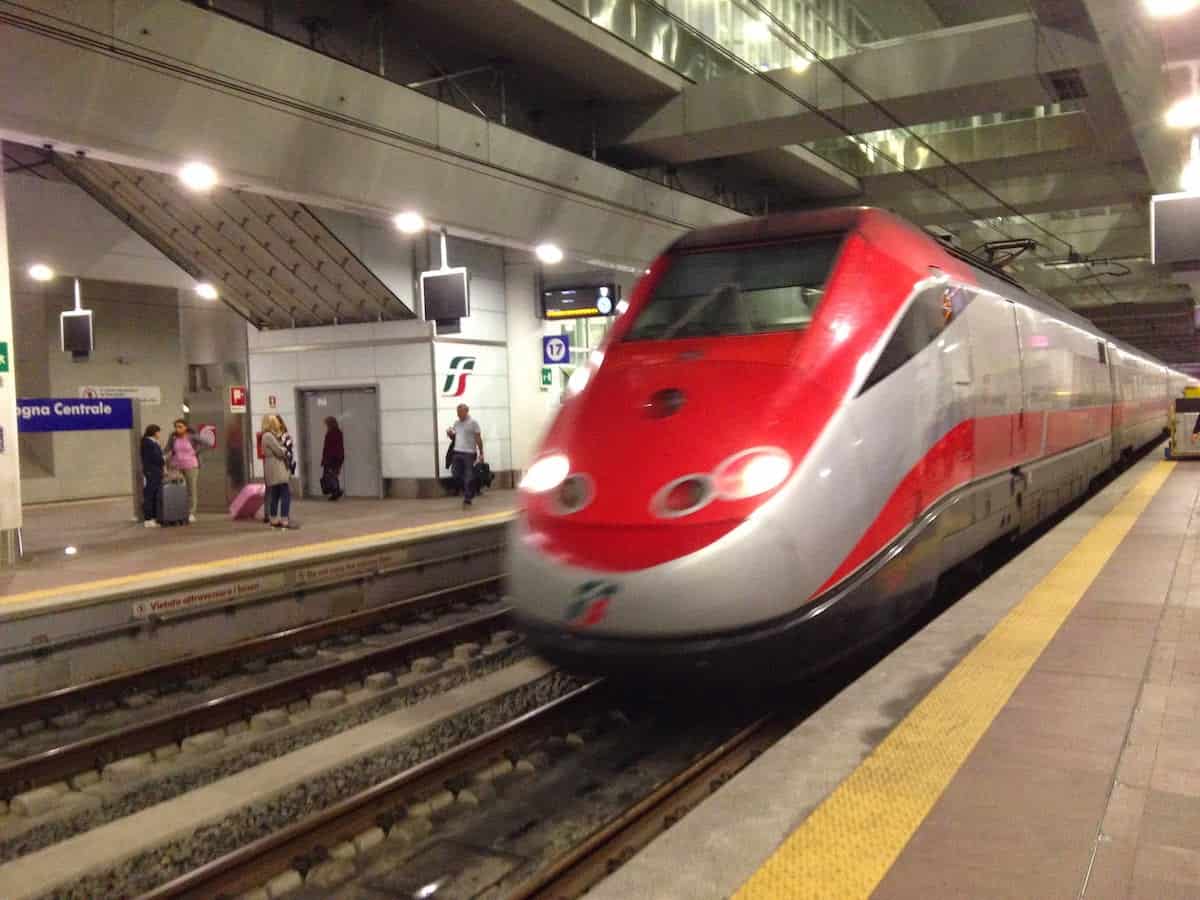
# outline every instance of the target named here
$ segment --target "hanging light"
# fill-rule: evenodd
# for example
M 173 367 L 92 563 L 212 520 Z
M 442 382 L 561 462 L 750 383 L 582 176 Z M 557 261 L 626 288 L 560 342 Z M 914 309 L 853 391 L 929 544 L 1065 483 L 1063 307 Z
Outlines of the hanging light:
M 178 174 L 180 181 L 190 190 L 196 192 L 202 192 L 210 190 L 217 185 L 218 178 L 215 169 L 206 163 L 199 161 L 190 161 L 180 168 Z

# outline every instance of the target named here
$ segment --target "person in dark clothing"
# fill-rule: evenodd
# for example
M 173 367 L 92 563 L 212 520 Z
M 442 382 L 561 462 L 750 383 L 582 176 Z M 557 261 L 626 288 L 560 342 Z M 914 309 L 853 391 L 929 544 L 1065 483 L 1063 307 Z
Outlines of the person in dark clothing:
M 158 527 L 157 519 L 159 502 L 164 478 L 165 458 L 159 435 L 161 431 L 159 426 L 152 424 L 146 427 L 140 448 L 141 463 L 144 481 L 143 504 L 144 527 L 149 528 Z
M 344 437 L 336 418 L 331 416 L 324 419 L 327 430 L 324 441 L 321 462 L 323 473 L 321 484 L 323 492 L 329 496 L 330 501 L 336 501 L 344 495 L 339 482 L 340 474 L 345 460 Z

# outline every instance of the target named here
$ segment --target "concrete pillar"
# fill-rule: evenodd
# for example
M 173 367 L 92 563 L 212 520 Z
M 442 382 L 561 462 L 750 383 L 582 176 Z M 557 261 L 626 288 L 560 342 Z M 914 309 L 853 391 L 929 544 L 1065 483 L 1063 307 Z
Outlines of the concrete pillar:
M 546 333 L 545 324 L 538 314 L 538 264 L 525 253 L 509 252 L 505 259 L 505 303 L 507 326 L 508 364 L 511 420 L 510 424 L 512 467 L 517 477 L 529 467 L 533 454 L 557 407 L 558 391 L 542 392 L 540 382 L 542 355 L 542 338 Z
M 19 544 L 18 537 L 22 522 L 21 488 L 17 430 L 15 364 L 12 357 L 14 344 L 11 288 L 9 268 L 4 172 L 0 168 L 0 345 L 4 359 L 0 364 L 0 567 L 10 566 L 17 561 Z

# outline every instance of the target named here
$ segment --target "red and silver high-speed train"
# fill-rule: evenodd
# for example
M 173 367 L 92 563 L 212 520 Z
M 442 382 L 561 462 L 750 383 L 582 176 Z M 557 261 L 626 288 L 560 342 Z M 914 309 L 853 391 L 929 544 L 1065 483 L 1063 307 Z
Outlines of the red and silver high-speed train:
M 791 676 L 824 665 L 903 621 L 926 601 L 940 574 L 1003 536 L 1027 531 L 1086 491 L 1094 478 L 1166 431 L 1170 400 L 1190 379 L 1096 329 L 1089 322 L 885 211 L 855 208 L 782 215 L 692 232 L 671 246 L 640 281 L 605 343 L 581 372 L 522 481 L 521 509 L 510 546 L 510 594 L 523 626 L 540 652 L 576 668 L 611 673 L 640 668 L 656 672 L 754 669 Z

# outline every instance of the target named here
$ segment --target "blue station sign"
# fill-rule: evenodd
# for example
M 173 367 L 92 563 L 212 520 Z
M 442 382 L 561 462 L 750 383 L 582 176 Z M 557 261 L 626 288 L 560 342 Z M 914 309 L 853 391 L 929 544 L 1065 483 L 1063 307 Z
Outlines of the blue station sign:
M 569 338 L 566 334 L 543 337 L 543 365 L 557 365 L 570 364 L 570 347 Z
M 24 433 L 107 430 L 127 430 L 133 427 L 133 401 L 129 399 L 47 399 L 17 399 L 18 431 Z

